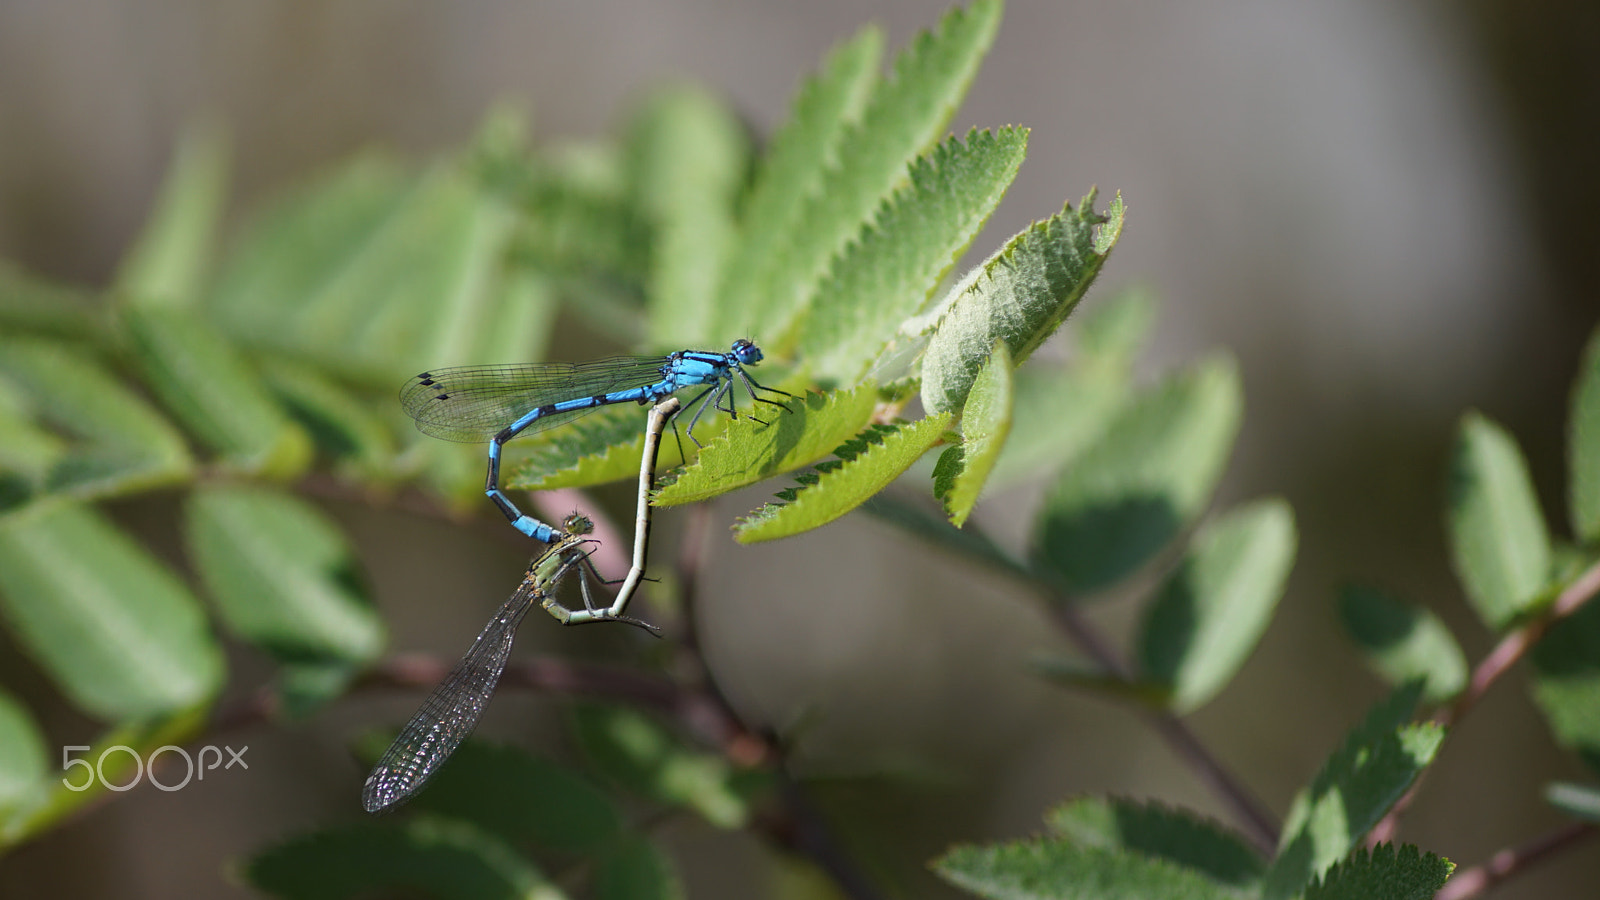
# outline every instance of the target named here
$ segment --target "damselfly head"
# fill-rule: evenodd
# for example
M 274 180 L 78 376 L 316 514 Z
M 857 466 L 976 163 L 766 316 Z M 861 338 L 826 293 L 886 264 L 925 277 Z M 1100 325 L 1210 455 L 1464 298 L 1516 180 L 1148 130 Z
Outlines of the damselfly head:
M 763 353 L 752 341 L 745 339 L 739 339 L 732 344 L 732 354 L 739 363 L 743 365 L 755 364 L 763 359 Z
M 575 511 L 566 516 L 562 521 L 562 530 L 569 534 L 591 534 L 595 526 L 591 519 L 579 512 Z

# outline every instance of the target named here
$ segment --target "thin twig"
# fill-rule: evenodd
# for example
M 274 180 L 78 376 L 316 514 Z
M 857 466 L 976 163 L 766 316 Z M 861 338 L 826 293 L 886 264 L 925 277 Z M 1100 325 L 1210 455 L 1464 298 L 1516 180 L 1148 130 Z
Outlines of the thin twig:
M 1574 822 L 1517 846 L 1496 852 L 1487 862 L 1469 868 L 1457 870 L 1442 889 L 1436 894 L 1434 900 L 1463 900 L 1481 895 L 1490 888 L 1569 847 L 1600 832 L 1600 826 L 1590 822 Z

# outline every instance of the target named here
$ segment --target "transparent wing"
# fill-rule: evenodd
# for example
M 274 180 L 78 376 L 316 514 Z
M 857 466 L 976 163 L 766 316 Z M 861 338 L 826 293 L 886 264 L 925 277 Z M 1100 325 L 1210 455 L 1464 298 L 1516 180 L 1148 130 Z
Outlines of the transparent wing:
M 542 406 L 660 382 L 667 357 L 615 357 L 574 364 L 558 363 L 456 367 L 430 370 L 413 378 L 399 393 L 402 407 L 423 433 L 442 439 L 467 443 L 485 442 L 521 416 Z M 536 421 L 525 433 L 535 433 L 572 420 L 596 408 L 590 407 L 556 414 Z

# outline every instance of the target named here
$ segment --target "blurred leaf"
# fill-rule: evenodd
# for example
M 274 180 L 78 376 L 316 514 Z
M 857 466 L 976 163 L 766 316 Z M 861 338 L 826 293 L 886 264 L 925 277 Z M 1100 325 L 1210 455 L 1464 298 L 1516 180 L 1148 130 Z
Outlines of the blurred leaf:
M 292 722 L 303 721 L 347 694 L 356 680 L 367 668 L 365 664 L 324 658 L 307 660 L 288 660 L 280 663 L 274 685 L 280 719 Z
M 121 261 L 113 290 L 127 304 L 148 307 L 194 307 L 200 299 L 200 285 L 211 259 L 227 196 L 229 154 L 227 143 L 219 129 L 212 127 L 191 127 L 182 135 L 159 197 L 134 245 Z
M 744 800 L 731 785 L 733 770 L 722 757 L 688 749 L 652 719 L 633 709 L 582 703 L 572 709 L 576 739 L 592 763 L 602 773 L 628 789 L 667 805 L 689 807 L 718 828 L 740 828 L 750 814 Z
M 1101 366 L 1058 368 L 1038 362 L 1015 372 L 1010 432 L 988 482 L 992 489 L 1007 488 L 1039 473 L 1060 471 L 1070 466 L 1080 453 L 1098 439 L 1127 402 L 1132 388 L 1130 371 Z
M 887 198 L 858 235 L 847 244 L 829 267 L 802 325 L 799 351 L 816 377 L 848 384 L 858 380 L 895 334 L 900 323 L 923 308 L 935 288 L 980 231 L 1012 182 L 1026 154 L 1027 129 L 1005 128 L 994 133 L 972 129 L 964 142 L 952 137 L 911 162 L 908 181 Z
M 1467 672 L 1464 654 L 1446 625 L 1431 610 L 1399 601 L 1380 591 L 1369 587 L 1346 587 L 1339 593 L 1339 611 L 1345 630 L 1365 654 L 1369 665 L 1392 685 L 1419 678 L 1426 681 L 1425 698 L 1432 703 L 1442 702 L 1456 695 L 1466 684 Z
M 35 485 L 41 485 L 54 465 L 67 453 L 68 443 L 51 432 L 36 426 L 31 420 L 32 412 L 20 402 L 22 390 L 9 379 L 0 374 L 0 471 L 14 472 L 26 476 L 27 480 Z
M 1568 815 L 1583 821 L 1600 823 L 1600 789 L 1592 786 L 1563 782 L 1556 782 L 1548 785 L 1543 793 L 1546 801 Z
M 657 492 L 656 505 L 671 506 L 705 500 L 814 462 L 828 454 L 863 428 L 872 416 L 878 401 L 877 386 L 868 382 L 847 391 L 811 393 L 787 401 L 787 412 L 772 409 L 768 424 L 731 427 L 719 437 L 709 441 L 693 463 Z
M 88 292 L 37 277 L 12 261 L 0 260 L 0 327 L 41 336 L 83 338 L 97 335 L 103 327 L 102 303 Z
M 1534 668 L 1534 695 L 1557 741 L 1563 746 L 1573 749 L 1593 772 L 1600 772 L 1600 603 L 1591 601 L 1571 615 L 1555 623 L 1528 654 Z
M 1061 212 L 1022 231 L 985 262 L 971 271 L 924 318 L 933 323 L 933 333 L 924 354 L 921 367 L 923 404 L 932 412 L 960 410 L 984 360 L 997 340 L 1005 341 L 1016 365 L 1021 365 L 1067 318 L 1087 290 L 1121 232 L 1124 208 L 1120 195 L 1113 200 L 1104 216 L 1093 211 L 1096 192 L 1090 191 L 1076 211 L 1068 204 Z
M 1028 571 L 980 531 L 976 529 L 958 529 L 944 516 L 887 492 L 881 492 L 862 504 L 862 511 L 932 543 L 939 549 L 961 554 L 970 561 L 981 563 L 1013 576 L 1028 577 Z
M 298 477 L 310 464 L 311 448 L 308 436 L 284 414 L 237 351 L 221 334 L 189 311 L 171 308 L 128 308 L 121 318 L 135 359 L 149 387 L 176 416 L 231 465 L 247 472 L 282 478 Z
M 1600 541 L 1600 328 L 1591 335 L 1583 356 L 1578 377 L 1573 387 L 1568 420 L 1568 459 L 1569 509 L 1574 533 L 1580 541 L 1591 544 Z
M 432 819 L 412 819 L 397 825 L 387 822 L 330 828 L 296 837 L 261 852 L 248 861 L 241 872 L 250 886 L 275 896 L 297 900 L 342 900 L 373 896 L 386 888 L 448 900 L 560 900 L 566 895 L 547 881 L 526 858 L 491 834 L 464 823 Z
M 454 819 L 465 820 L 513 844 L 529 843 L 539 848 L 580 853 L 597 853 L 620 837 L 623 825 L 622 817 L 606 792 L 573 771 L 514 747 L 468 740 L 452 755 L 452 764 L 441 768 L 428 787 L 411 802 L 414 807 Z
M 595 896 L 601 900 L 674 900 L 687 896 L 669 857 L 644 837 L 630 835 L 610 845 L 600 857 L 597 868 Z
M 793 328 L 835 256 L 857 237 L 885 197 L 907 177 L 907 164 L 942 135 L 997 31 L 1002 6 L 997 0 L 976 0 L 968 7 L 948 11 L 934 31 L 921 33 L 896 57 L 890 77 L 877 85 L 865 109 L 844 131 L 817 188 L 809 192 L 783 243 L 744 284 L 729 284 L 735 303 L 725 303 L 719 337 L 727 340 L 760 329 L 778 352 L 786 351 L 794 340 Z
M 392 429 L 376 412 L 370 399 L 357 396 L 313 366 L 296 360 L 269 354 L 257 360 L 257 366 L 268 388 L 291 416 L 308 432 L 319 448 L 352 474 L 368 480 L 380 480 L 390 476 L 396 450 Z
M 692 346 L 712 335 L 715 306 L 722 271 L 735 240 L 734 205 L 743 186 L 749 163 L 749 143 L 739 123 L 722 102 L 703 91 L 685 85 L 657 91 L 637 119 L 630 142 L 639 206 L 653 229 L 649 291 L 649 337 L 652 345 L 673 349 Z
M 1067 840 L 1040 838 L 987 846 L 957 846 L 932 863 L 935 872 L 948 881 L 982 897 L 998 900 L 1143 900 L 1147 898 L 1182 898 L 1186 900 L 1240 900 L 1242 892 L 1211 880 L 1199 872 L 1162 859 L 1122 850 L 1079 846 Z
M 1038 565 L 1057 574 L 1072 591 L 1091 591 L 1111 585 L 1134 571 L 1173 539 L 1204 506 L 1219 479 L 1238 430 L 1242 401 L 1238 372 L 1232 358 L 1219 355 L 1146 391 L 1123 408 L 1102 434 L 1057 481 L 1041 510 L 1034 557 Z
M 8 832 L 10 824 L 42 803 L 48 794 L 49 763 L 44 735 L 38 728 L 29 712 L 9 693 L 0 689 L 0 836 Z M 0 847 L 10 843 L 0 837 Z
M 316 508 L 295 497 L 267 488 L 215 485 L 198 488 L 186 501 L 185 532 L 188 548 L 204 586 L 231 632 L 285 662 L 371 662 L 382 652 L 385 632 L 363 585 L 358 561 L 338 527 Z
M 1397 851 L 1392 844 L 1381 844 L 1371 850 L 1360 849 L 1351 857 L 1335 863 L 1322 878 L 1310 885 L 1303 895 L 1304 900 L 1430 900 L 1444 884 L 1455 868 L 1454 864 L 1431 853 L 1424 854 L 1415 846 L 1405 845 Z
M 130 721 L 186 708 L 216 695 L 224 679 L 222 655 L 198 602 L 174 574 L 92 508 L 59 502 L 39 505 L 0 519 L 0 605 L 16 640 L 42 666 L 77 707 L 100 720 Z
M 943 413 L 904 425 L 875 426 L 835 451 L 842 462 L 820 465 L 815 480 L 806 479 L 799 488 L 779 494 L 782 502 L 765 504 L 735 524 L 735 540 L 747 544 L 790 536 L 825 525 L 861 505 L 902 474 L 945 435 L 951 416 Z
M 745 316 L 741 311 L 758 287 L 754 280 L 764 267 L 773 265 L 794 232 L 812 194 L 819 190 L 827 172 L 838 165 L 838 148 L 851 123 L 857 121 L 877 82 L 876 70 L 884 47 L 882 29 L 869 25 L 830 51 L 817 72 L 804 81 L 792 104 L 791 114 L 773 135 L 758 166 L 744 210 L 735 252 L 731 254 L 717 307 L 719 321 Z
M 962 443 L 946 448 L 935 468 L 935 494 L 941 498 L 952 523 L 958 527 L 964 524 L 976 504 L 1010 431 L 1012 416 L 1012 369 L 1009 354 L 1003 343 L 997 341 L 992 357 L 980 371 L 962 413 L 961 425 Z
M 1447 516 L 1455 571 L 1479 617 L 1496 632 L 1506 627 L 1537 599 L 1550 573 L 1550 542 L 1526 465 L 1514 439 L 1496 424 L 1477 412 L 1469 412 L 1462 420 L 1453 453 Z
M 499 280 L 493 289 L 500 298 L 499 308 L 494 314 L 494 327 L 485 329 L 480 347 L 475 352 L 480 360 L 517 362 L 542 360 L 546 357 L 559 306 L 557 292 L 549 279 L 541 274 L 520 269 L 499 272 Z
M 1077 321 L 1076 340 L 1084 366 L 1126 369 L 1147 340 L 1155 319 L 1156 302 L 1148 289 L 1140 287 L 1121 288 L 1109 298 L 1079 316 Z
M 1159 709 L 1165 706 L 1169 692 L 1166 686 L 1128 679 L 1108 672 L 1099 665 L 1081 657 L 1044 651 L 1033 654 L 1027 661 L 1030 670 L 1044 679 L 1071 689 L 1090 693 L 1110 700 L 1128 703 L 1149 709 Z
M 1239 836 L 1224 826 L 1181 809 L 1168 807 L 1155 802 L 1138 802 L 1116 798 L 1082 797 L 1052 809 L 1045 818 L 1051 828 L 1081 847 L 1125 851 L 1165 860 L 1196 871 L 1223 884 L 1247 890 L 1265 870 L 1264 862 Z
M 1404 685 L 1371 710 L 1361 724 L 1350 732 L 1309 786 L 1297 795 L 1281 833 L 1279 853 L 1263 879 L 1262 900 L 1279 900 L 1296 896 L 1349 852 L 1407 790 L 1420 772 L 1431 763 L 1446 733 L 1434 723 L 1408 724 L 1423 690 L 1420 680 Z
M 1146 612 L 1140 635 L 1140 666 L 1148 678 L 1170 689 L 1170 708 L 1185 715 L 1212 699 L 1238 671 L 1263 634 L 1282 595 L 1295 556 L 1296 536 L 1292 510 L 1282 499 L 1272 499 L 1241 506 L 1201 528 L 1183 559 Z

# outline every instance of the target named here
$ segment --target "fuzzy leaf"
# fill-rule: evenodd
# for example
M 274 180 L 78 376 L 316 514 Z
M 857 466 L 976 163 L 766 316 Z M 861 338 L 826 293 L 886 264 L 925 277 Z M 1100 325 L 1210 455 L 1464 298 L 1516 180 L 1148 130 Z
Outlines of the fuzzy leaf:
M 1009 434 L 1012 416 L 1012 366 L 1005 344 L 996 342 L 993 356 L 980 372 L 963 412 L 961 421 L 962 443 L 946 448 L 935 468 L 935 494 L 941 498 L 952 524 L 962 527 L 975 506 Z
M 1147 610 L 1140 634 L 1140 665 L 1146 677 L 1170 689 L 1170 708 L 1182 715 L 1193 711 L 1214 697 L 1238 671 L 1264 632 L 1283 591 L 1295 554 L 1296 537 L 1292 511 L 1286 502 L 1276 498 L 1237 508 L 1205 526 L 1195 537 L 1183 560 Z
M 246 472 L 285 478 L 298 476 L 312 461 L 309 436 L 293 422 L 273 400 L 255 372 L 241 359 L 238 349 L 189 310 L 158 308 L 130 308 L 123 311 L 123 322 L 135 362 L 142 371 L 145 382 L 175 416 L 234 467 Z
M 927 417 L 913 424 L 875 427 L 851 442 L 850 456 L 792 494 L 785 502 L 765 504 L 735 525 L 735 539 L 746 544 L 790 536 L 822 526 L 846 514 L 880 491 L 917 461 L 921 456 L 944 436 L 951 417 L 945 414 Z
M 1369 853 L 1363 848 L 1350 857 L 1337 862 L 1325 875 L 1306 890 L 1303 896 L 1304 900 L 1430 900 L 1445 883 L 1455 867 L 1454 863 L 1430 853 L 1424 854 L 1415 846 L 1405 845 L 1398 850 L 1391 844 L 1380 844 Z
M 10 694 L 0 689 L 0 835 L 8 831 L 8 824 L 39 805 L 48 795 L 49 763 L 44 736 L 27 710 Z M 0 847 L 9 843 L 0 838 Z
M 494 836 L 469 825 L 451 820 L 418 818 L 399 824 L 371 822 L 327 829 L 297 836 L 257 854 L 242 867 L 245 881 L 258 890 L 294 900 L 353 900 L 398 890 L 408 895 L 423 895 L 444 900 L 561 900 L 565 895 L 542 876 L 529 860 Z
M 1146 391 L 1129 403 L 1091 446 L 1064 473 L 1047 496 L 1038 529 L 1034 557 L 1039 566 L 1058 575 L 1071 590 L 1090 591 L 1109 586 L 1135 570 L 1169 542 L 1203 509 L 1221 473 L 1238 429 L 1242 403 L 1238 372 L 1231 358 L 1215 357 Z
M 1469 599 L 1482 620 L 1494 630 L 1502 630 L 1537 599 L 1550 573 L 1550 542 L 1526 465 L 1514 439 L 1494 422 L 1473 411 L 1463 418 L 1454 448 L 1447 515 L 1454 566 Z
M 197 601 L 176 575 L 92 508 L 55 501 L 0 518 L 0 607 L 17 642 L 43 667 L 78 708 L 101 720 L 126 721 L 190 707 L 216 694 L 224 678 L 222 655 Z
M 1001 10 L 999 0 L 976 0 L 968 7 L 948 11 L 934 31 L 921 33 L 896 57 L 890 77 L 877 85 L 867 106 L 838 142 L 838 149 L 818 188 L 811 192 L 779 252 L 773 252 L 746 285 L 729 285 L 738 303 L 725 307 L 720 338 L 728 339 L 752 332 L 760 324 L 762 333 L 786 336 L 773 342 L 780 353 L 794 342 L 793 326 L 814 294 L 834 256 L 858 235 L 885 197 L 906 178 L 907 164 L 942 135 L 997 31 Z
M 121 260 L 113 291 L 128 304 L 153 307 L 193 307 L 198 303 L 201 282 L 212 254 L 227 196 L 228 150 L 220 132 L 213 129 L 194 129 L 183 135 L 155 205 L 131 251 Z
M 736 251 L 731 255 L 718 306 L 719 322 L 744 313 L 738 311 L 751 300 L 756 278 L 763 266 L 770 265 L 790 239 L 809 196 L 819 189 L 826 172 L 838 166 L 838 146 L 850 124 L 858 119 L 877 82 L 876 69 L 884 47 L 882 29 L 869 25 L 829 52 L 818 72 L 805 80 L 793 102 L 790 116 L 772 137 L 766 154 L 760 163 L 744 210 Z
M 185 534 L 189 551 L 209 596 L 232 633 L 286 662 L 370 663 L 383 651 L 384 629 L 362 585 L 358 561 L 338 527 L 314 507 L 293 496 L 264 488 L 219 485 L 200 488 L 191 494 L 186 505 Z
M 1455 696 L 1465 685 L 1467 672 L 1464 654 L 1446 625 L 1431 610 L 1395 599 L 1383 592 L 1367 587 L 1346 587 L 1339 594 L 1340 615 L 1346 631 L 1365 654 L 1369 665 L 1392 685 L 1419 678 L 1426 681 L 1426 699 L 1435 704 Z
M 1080 846 L 1131 852 L 1162 859 L 1199 872 L 1223 884 L 1247 889 L 1264 872 L 1264 862 L 1240 837 L 1222 825 L 1181 809 L 1115 798 L 1082 797 L 1057 807 L 1045 815 L 1050 827 Z
M 868 382 L 845 392 L 811 393 L 788 401 L 789 413 L 773 410 L 766 426 L 747 422 L 708 442 L 694 463 L 658 491 L 655 502 L 663 507 L 702 501 L 808 464 L 824 457 L 867 425 L 878 402 L 877 386 Z
M 1094 212 L 1095 191 L 1089 192 L 1076 211 L 1068 204 L 1061 212 L 1019 233 L 994 255 L 966 275 L 932 314 L 939 316 L 921 364 L 923 403 L 932 412 L 960 409 L 984 359 L 997 339 L 1005 342 L 1019 367 L 1066 319 L 1091 284 L 1120 233 L 1124 210 L 1120 195 L 1112 201 L 1105 216 Z
M 1569 478 L 1569 509 L 1574 532 L 1582 542 L 1592 544 L 1600 540 L 1600 328 L 1590 338 L 1584 353 L 1579 375 L 1573 387 L 1569 410 L 1567 455 Z
M 636 478 L 639 471 L 649 408 L 630 404 L 619 404 L 586 416 L 575 423 L 535 435 L 534 440 L 512 443 L 518 458 L 503 467 L 503 485 L 510 488 L 536 490 L 586 486 Z M 657 467 L 663 469 L 680 464 L 677 440 L 663 438 L 659 451 Z M 721 426 L 722 416 L 715 422 L 705 422 L 702 426 Z M 710 434 L 715 432 L 715 427 L 696 429 Z
M 1156 897 L 1173 900 L 1241 900 L 1246 895 L 1192 870 L 1162 859 L 1122 850 L 1080 846 L 1062 839 L 1037 839 L 986 846 L 957 846 L 931 864 L 937 874 L 959 887 L 993 900 L 1143 900 Z
M 721 273 L 736 235 L 733 211 L 749 162 L 749 144 L 739 123 L 722 103 L 700 90 L 681 86 L 658 92 L 646 105 L 630 140 L 639 205 L 653 232 L 649 286 L 649 334 L 652 345 L 677 349 L 703 340 L 711 333 Z
M 717 828 L 739 828 L 751 813 L 731 782 L 734 772 L 722 756 L 690 750 L 652 719 L 633 709 L 586 704 L 574 708 L 575 736 L 589 758 L 602 773 L 631 790 L 661 802 L 691 808 Z
M 886 200 L 866 227 L 835 260 L 815 297 L 802 328 L 800 351 L 816 377 L 848 384 L 860 379 L 895 334 L 901 322 L 921 310 L 931 294 L 979 232 L 1013 180 L 1026 154 L 1027 129 L 1005 128 L 996 133 L 972 130 L 964 142 L 952 137 L 911 163 L 909 181 Z
M 1573 749 L 1594 772 L 1600 772 L 1600 603 L 1590 602 L 1571 615 L 1554 624 L 1528 655 L 1534 667 L 1534 695 L 1560 745 Z
M 1431 763 L 1444 737 L 1443 729 L 1432 723 L 1408 724 L 1423 689 L 1420 680 L 1404 685 L 1371 710 L 1329 758 L 1311 784 L 1297 795 L 1282 831 L 1279 853 L 1263 879 L 1262 900 L 1285 900 L 1296 895 L 1346 855 L 1408 789 L 1422 769 Z
M 597 865 L 595 896 L 601 900 L 678 900 L 686 895 L 670 858 L 646 838 L 631 834 L 609 845 L 601 855 Z

